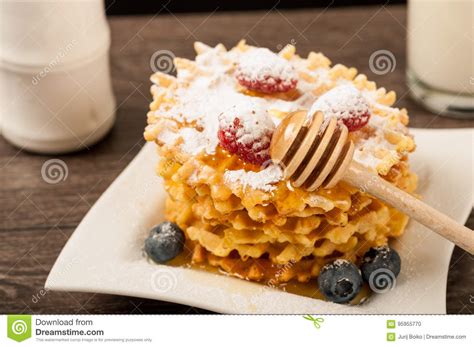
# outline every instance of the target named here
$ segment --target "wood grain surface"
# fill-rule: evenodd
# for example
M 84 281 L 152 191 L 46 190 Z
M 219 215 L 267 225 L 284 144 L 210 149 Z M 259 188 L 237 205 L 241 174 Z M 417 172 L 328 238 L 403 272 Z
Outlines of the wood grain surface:
M 44 162 L 54 157 L 31 154 L 13 147 L 0 137 L 0 313 L 200 313 L 205 311 L 190 307 L 157 301 L 97 294 L 45 292 L 43 287 L 49 271 L 62 248 L 80 221 L 98 198 L 137 153 L 144 143 L 142 133 L 150 97 L 149 92 L 150 58 L 156 50 L 168 50 L 177 56 L 193 58 L 192 41 L 199 40 L 213 45 L 221 42 L 230 47 L 243 37 L 251 44 L 266 46 L 276 51 L 289 42 L 295 44 L 299 53 L 305 55 L 311 50 L 324 52 L 332 61 L 356 67 L 379 85 L 395 90 L 399 98 L 396 106 L 408 108 L 412 127 L 435 128 L 474 127 L 474 120 L 464 121 L 440 117 L 423 109 L 410 98 L 405 82 L 406 8 L 401 6 L 286 11 L 268 11 L 233 13 L 171 14 L 164 9 L 159 15 L 134 17 L 111 17 L 110 24 L 112 32 L 111 65 L 113 86 L 117 101 L 117 122 L 108 136 L 98 144 L 78 153 L 55 157 L 64 161 L 69 169 L 67 179 L 57 184 L 48 184 L 42 179 L 41 168 Z M 451 261 L 447 290 L 447 309 L 449 313 L 472 313 L 474 309 L 474 264 L 472 256 L 456 248 Z M 368 66 L 371 53 L 382 49 L 392 51 L 397 61 L 393 71 L 382 75 L 373 74 Z M 474 217 L 472 212 L 466 226 L 474 228 Z

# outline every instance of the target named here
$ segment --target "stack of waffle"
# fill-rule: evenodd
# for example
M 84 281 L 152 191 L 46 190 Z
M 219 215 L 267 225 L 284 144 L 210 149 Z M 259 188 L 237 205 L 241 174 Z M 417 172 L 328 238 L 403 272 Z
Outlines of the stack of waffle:
M 195 61 L 176 58 L 177 78 L 159 72 L 152 76 L 153 85 L 151 89 L 153 96 L 144 138 L 158 143 L 159 161 L 157 172 L 163 179 L 168 196 L 166 206 L 166 217 L 184 230 L 193 262 L 216 266 L 228 273 L 245 279 L 273 283 L 285 283 L 291 280 L 305 282 L 317 276 L 323 265 L 337 258 L 344 258 L 356 263 L 370 247 L 388 244 L 389 239 L 403 234 L 408 218 L 391 207 L 342 181 L 331 189 L 320 189 L 310 192 L 294 187 L 283 179 L 280 170 L 270 163 L 263 166 L 247 163 L 220 147 L 217 137 L 218 115 L 225 110 L 247 101 L 268 111 L 276 124 L 291 111 L 308 108 L 322 94 L 341 84 L 353 84 L 364 96 L 370 105 L 371 117 L 368 125 L 350 135 L 356 146 L 354 159 L 405 191 L 412 192 L 416 187 L 416 176 L 410 172 L 407 162 L 408 154 L 414 150 L 415 144 L 406 127 L 408 120 L 406 110 L 391 107 L 396 98 L 394 93 L 379 89 L 363 75 L 358 75 L 356 70 L 342 65 L 331 66 L 330 61 L 320 53 L 310 53 L 307 59 L 299 57 L 292 46 L 287 46 L 279 53 L 296 71 L 298 78 L 298 88 L 290 92 L 269 95 L 247 90 L 235 81 L 235 71 L 240 59 L 256 48 L 242 42 L 228 52 L 221 44 L 213 48 L 200 43 L 195 45 L 198 55 Z

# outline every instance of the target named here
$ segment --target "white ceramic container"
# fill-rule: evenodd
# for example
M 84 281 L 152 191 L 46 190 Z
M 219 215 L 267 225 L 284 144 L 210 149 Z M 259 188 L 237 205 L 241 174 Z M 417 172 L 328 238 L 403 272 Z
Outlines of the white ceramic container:
M 2 25 L 0 45 L 0 126 L 4 137 L 13 144 L 23 149 L 43 153 L 61 153 L 87 148 L 104 136 L 114 123 L 115 117 L 115 102 L 111 86 L 109 63 L 110 34 L 105 17 L 102 0 L 89 0 L 87 1 L 55 1 L 9 2 L 3 3 L 0 18 Z

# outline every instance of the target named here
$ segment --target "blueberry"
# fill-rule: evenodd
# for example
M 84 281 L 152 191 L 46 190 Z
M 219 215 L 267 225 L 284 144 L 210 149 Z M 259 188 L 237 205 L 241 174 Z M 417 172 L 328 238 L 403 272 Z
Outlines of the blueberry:
M 393 249 L 386 246 L 382 246 L 369 249 L 364 255 L 361 266 L 361 270 L 363 278 L 375 292 L 383 292 L 394 287 L 396 278 L 400 272 L 401 266 L 401 260 L 399 254 Z
M 174 223 L 168 222 L 164 222 L 155 226 L 151 229 L 149 237 L 145 241 L 145 251 L 151 259 L 158 263 L 164 263 L 176 257 L 176 256 L 183 251 L 185 238 L 183 231 Z
M 338 259 L 333 262 L 325 265 L 322 269 L 318 277 L 318 281 L 319 289 L 324 296 L 329 300 L 336 303 L 346 303 L 352 300 L 360 291 L 362 284 L 362 277 L 358 268 L 352 263 L 343 259 Z

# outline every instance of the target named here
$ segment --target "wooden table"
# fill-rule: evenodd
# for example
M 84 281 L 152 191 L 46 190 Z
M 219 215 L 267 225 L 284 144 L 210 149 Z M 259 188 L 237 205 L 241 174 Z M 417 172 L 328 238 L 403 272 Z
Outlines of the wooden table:
M 143 299 L 96 294 L 49 292 L 44 293 L 43 286 L 50 269 L 62 248 L 78 224 L 92 205 L 143 146 L 142 133 L 150 97 L 149 93 L 150 57 L 157 50 L 166 49 L 172 51 L 176 56 L 193 57 L 192 42 L 198 40 L 214 45 L 221 42 L 230 47 L 243 37 L 251 44 L 266 46 L 275 51 L 290 42 L 296 44 L 298 52 L 305 56 L 310 50 L 321 51 L 335 62 L 356 67 L 380 85 L 396 91 L 399 97 L 398 106 L 407 107 L 410 112 L 412 126 L 435 128 L 474 127 L 474 121 L 464 121 L 439 117 L 425 110 L 410 99 L 405 82 L 406 11 L 404 6 L 333 9 L 232 13 L 192 14 L 171 15 L 164 8 L 159 16 L 125 17 L 114 17 L 109 20 L 112 31 L 111 66 L 114 89 L 118 104 L 116 125 L 107 137 L 94 147 L 75 154 L 56 157 L 66 162 L 69 174 L 65 181 L 52 186 L 42 179 L 40 171 L 43 163 L 52 157 L 30 154 L 16 149 L 0 138 L 0 312 L 49 313 L 192 313 L 204 311 L 180 305 Z M 474 265 L 472 256 L 456 248 L 452 257 L 447 290 L 447 308 L 449 313 L 472 313 L 474 309 Z M 368 62 L 371 54 L 380 49 L 390 50 L 396 58 L 396 66 L 393 72 L 378 76 L 370 71 Z M 474 228 L 474 216 L 472 212 L 467 226 Z

